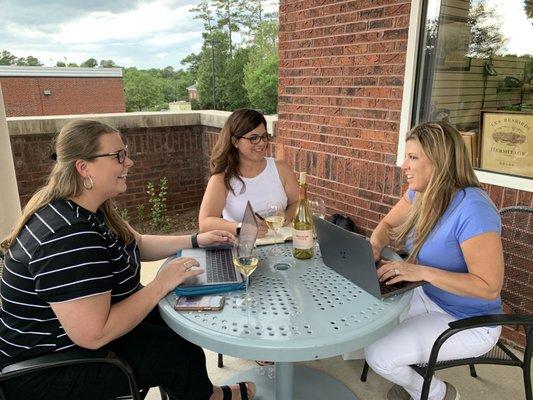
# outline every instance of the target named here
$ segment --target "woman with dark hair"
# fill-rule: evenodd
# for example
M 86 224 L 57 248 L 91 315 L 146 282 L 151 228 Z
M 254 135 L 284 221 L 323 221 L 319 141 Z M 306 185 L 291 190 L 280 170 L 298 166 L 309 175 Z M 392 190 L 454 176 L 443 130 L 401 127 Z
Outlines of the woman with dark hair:
M 169 236 L 141 235 L 121 218 L 111 200 L 125 191 L 128 172 L 133 165 L 119 131 L 103 123 L 87 120 L 76 120 L 66 124 L 58 135 L 55 144 L 55 164 L 46 184 L 28 202 L 16 227 L 0 244 L 6 256 L 1 285 L 2 307 L 0 311 L 0 368 L 23 360 L 79 347 L 103 350 L 125 360 L 132 368 L 141 387 L 162 386 L 172 399 L 189 399 L 222 400 L 252 398 L 256 391 L 253 383 L 219 387 L 213 386 L 207 375 L 203 350 L 180 337 L 165 324 L 157 310 L 158 301 L 186 279 L 203 272 L 193 258 L 179 258 L 173 261 L 144 288 L 140 283 L 140 260 L 157 260 L 175 254 L 178 249 L 232 242 L 235 238 L 231 233 L 219 230 L 191 236 Z M 2 384 L 11 399 L 107 399 L 129 394 L 129 386 L 121 373 L 112 366 L 93 364 L 38 372 Z
M 440 334 L 448 328 L 448 324 L 457 319 L 501 312 L 500 292 L 503 282 L 503 254 L 500 236 L 501 224 L 497 209 L 482 189 L 473 171 L 463 139 L 457 130 L 447 123 L 421 123 L 410 131 L 406 139 L 406 156 L 402 168 L 407 178 L 408 190 L 378 225 L 371 236 L 375 259 L 379 260 L 382 249 L 393 239 L 404 245 L 409 252 L 408 260 L 387 262 L 378 270 L 379 279 L 390 284 L 402 281 L 426 281 L 425 285 L 415 288 L 408 313 L 394 330 L 365 349 L 366 360 L 374 371 L 395 384 L 387 394 L 387 400 L 399 400 L 420 399 L 424 379 L 408 366 L 428 362 L 433 343 Z M 495 345 L 500 334 L 501 327 L 485 327 L 459 332 L 441 348 L 438 361 L 479 356 Z M 429 400 L 456 400 L 460 397 L 454 386 L 433 377 L 429 393 Z
M 213 229 L 223 229 L 236 234 L 248 200 L 255 211 L 261 214 L 265 211 L 269 203 L 277 202 L 285 211 L 285 224 L 291 223 L 298 198 L 298 185 L 292 169 L 283 161 L 266 156 L 270 137 L 266 130 L 267 125 L 264 116 L 257 111 L 250 109 L 239 109 L 232 113 L 228 118 L 220 133 L 218 140 L 214 147 L 210 162 L 211 174 L 202 202 L 199 215 L 200 232 L 204 232 Z M 258 236 L 264 236 L 268 229 L 265 223 L 261 223 Z

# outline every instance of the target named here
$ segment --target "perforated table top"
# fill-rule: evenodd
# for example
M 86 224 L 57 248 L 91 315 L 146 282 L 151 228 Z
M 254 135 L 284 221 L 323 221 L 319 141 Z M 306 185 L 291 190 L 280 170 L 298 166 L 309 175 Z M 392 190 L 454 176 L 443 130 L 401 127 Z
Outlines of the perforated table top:
M 321 257 L 317 255 L 312 259 L 303 261 L 292 258 L 290 243 L 281 245 L 283 256 L 269 257 L 270 247 L 259 247 L 260 264 L 251 277 L 250 292 L 258 300 L 255 308 L 246 309 L 239 306 L 239 299 L 243 291 L 227 293 L 225 307 L 219 312 L 200 312 L 196 311 L 178 312 L 173 309 L 176 296 L 172 293 L 161 300 L 159 306 L 162 318 L 180 335 L 193 343 L 217 352 L 237 357 L 252 359 L 266 359 L 279 362 L 302 361 L 330 357 L 361 348 L 383 336 L 398 324 L 399 316 L 406 311 L 411 296 L 410 292 L 384 300 L 378 300 L 323 264 Z

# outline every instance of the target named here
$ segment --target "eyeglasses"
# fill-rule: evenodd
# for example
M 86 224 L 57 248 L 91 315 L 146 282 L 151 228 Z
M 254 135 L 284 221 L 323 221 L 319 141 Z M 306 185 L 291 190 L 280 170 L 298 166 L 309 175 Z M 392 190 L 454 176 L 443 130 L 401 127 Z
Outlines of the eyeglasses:
M 250 143 L 255 145 L 256 144 L 260 143 L 261 139 L 263 142 L 267 142 L 270 141 L 270 135 L 267 133 L 266 133 L 262 135 L 253 135 L 249 137 L 241 137 L 238 139 L 245 139 L 250 141 Z
M 102 157 L 106 157 L 110 156 L 112 157 L 116 157 L 119 164 L 123 164 L 127 156 L 127 147 L 129 146 L 125 146 L 124 148 L 118 151 L 109 153 L 95 155 L 87 159 L 92 159 Z

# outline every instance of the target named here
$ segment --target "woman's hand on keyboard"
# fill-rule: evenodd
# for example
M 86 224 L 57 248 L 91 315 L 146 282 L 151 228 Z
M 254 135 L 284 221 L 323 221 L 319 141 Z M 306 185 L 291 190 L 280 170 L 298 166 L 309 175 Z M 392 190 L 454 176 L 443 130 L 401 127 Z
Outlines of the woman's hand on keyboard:
M 226 231 L 220 230 L 214 230 L 208 232 L 202 233 L 197 236 L 198 243 L 200 247 L 204 247 L 222 244 L 233 244 L 235 241 L 235 236 L 231 233 Z
M 164 296 L 186 280 L 194 276 L 199 275 L 205 272 L 205 270 L 200 268 L 197 260 L 190 257 L 180 257 L 169 262 L 157 275 L 153 280 L 162 287 Z

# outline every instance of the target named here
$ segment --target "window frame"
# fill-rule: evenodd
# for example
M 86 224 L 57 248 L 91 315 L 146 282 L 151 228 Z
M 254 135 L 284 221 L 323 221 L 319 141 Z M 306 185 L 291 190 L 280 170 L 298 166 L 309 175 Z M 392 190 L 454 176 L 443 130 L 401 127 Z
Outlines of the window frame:
M 420 53 L 419 45 L 421 42 L 422 29 L 424 25 L 423 17 L 426 13 L 428 0 L 417 1 L 413 0 L 411 4 L 406 55 L 406 64 L 404 76 L 404 88 L 401 108 L 396 165 L 400 167 L 403 162 L 405 154 L 405 139 L 407 132 L 411 129 L 414 112 L 414 102 L 418 85 L 417 79 L 419 75 L 419 71 L 421 64 L 418 62 Z M 480 182 L 524 191 L 533 192 L 533 179 L 515 176 L 475 169 L 475 173 Z

